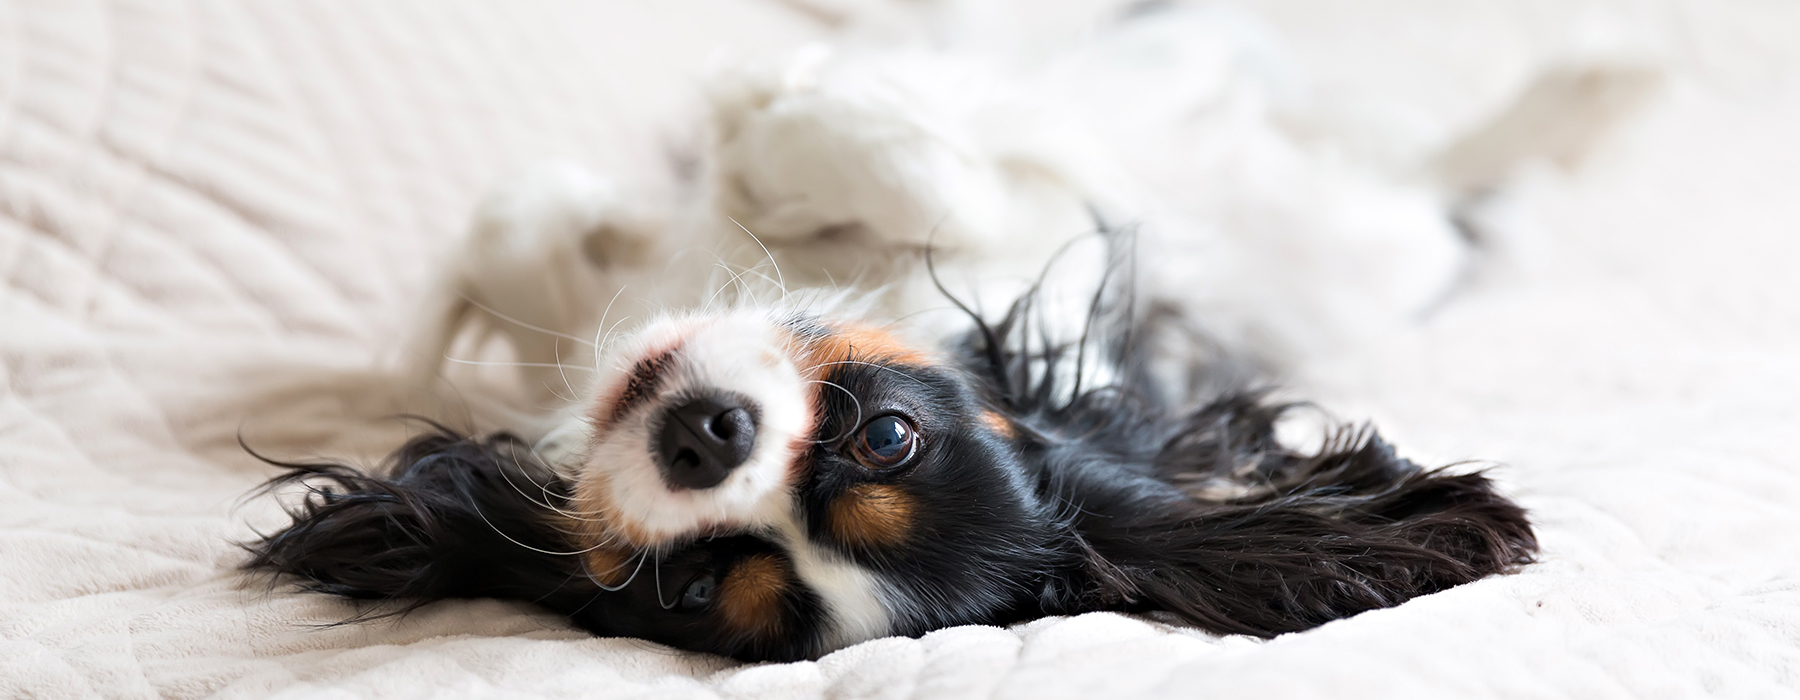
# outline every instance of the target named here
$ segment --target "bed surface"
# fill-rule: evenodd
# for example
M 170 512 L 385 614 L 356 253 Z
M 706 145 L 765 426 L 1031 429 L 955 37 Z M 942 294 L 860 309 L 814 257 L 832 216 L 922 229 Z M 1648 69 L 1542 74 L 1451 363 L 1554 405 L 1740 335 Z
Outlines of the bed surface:
M 1800 195 L 1800 49 L 1791 42 L 1800 11 L 1772 1 L 1518 3 L 1375 0 L 1345 6 L 1284 0 L 1243 2 L 1288 35 L 1325 94 L 1385 94 L 1447 120 L 1500 98 L 1537 65 L 1595 32 L 1619 34 L 1660 52 L 1674 76 L 1667 94 L 1578 178 L 1528 172 L 1504 212 L 1519 235 L 1514 262 L 1406 335 L 1331 369 L 1307 389 L 1342 418 L 1371 419 L 1418 461 L 1495 460 L 1503 485 L 1534 513 L 1544 545 L 1542 562 L 1517 575 L 1487 580 L 1271 641 L 1217 637 L 1130 616 L 1099 614 L 872 641 L 809 663 L 748 666 L 630 640 L 589 638 L 525 607 L 483 600 L 434 605 L 400 621 L 324 628 L 353 610 L 341 602 L 243 581 L 235 542 L 282 522 L 275 502 L 240 497 L 271 473 L 235 447 L 257 425 L 232 398 L 243 382 L 286 367 L 353 372 L 383 353 L 478 196 L 498 174 L 539 157 L 573 158 L 625 173 L 653 172 L 700 99 L 695 79 L 717 45 L 748 53 L 783 50 L 829 33 L 834 3 L 668 1 L 569 8 L 553 3 L 196 3 L 6 0 L 0 16 L 0 697 L 303 696 L 1077 698 L 1110 697 L 1772 697 L 1800 693 Z

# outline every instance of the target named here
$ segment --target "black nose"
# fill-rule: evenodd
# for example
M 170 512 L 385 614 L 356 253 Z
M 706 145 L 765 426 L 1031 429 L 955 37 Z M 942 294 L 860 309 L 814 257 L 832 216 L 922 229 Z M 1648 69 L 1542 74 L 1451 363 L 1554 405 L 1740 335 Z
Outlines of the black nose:
M 675 488 L 706 489 L 717 485 L 747 459 L 755 443 L 756 425 L 751 402 L 741 397 L 719 393 L 699 396 L 666 411 L 655 444 L 664 482 Z

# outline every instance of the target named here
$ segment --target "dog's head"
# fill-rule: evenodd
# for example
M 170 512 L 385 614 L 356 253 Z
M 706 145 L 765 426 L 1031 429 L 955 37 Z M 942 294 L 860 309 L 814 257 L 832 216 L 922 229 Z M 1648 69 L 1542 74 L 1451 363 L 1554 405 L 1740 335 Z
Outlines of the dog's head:
M 1019 430 L 976 386 L 950 353 L 904 341 L 889 331 L 860 323 L 789 312 L 739 311 L 661 321 L 620 345 L 613 371 L 602 377 L 587 416 L 591 436 L 564 477 L 573 485 L 571 504 L 584 573 L 602 587 L 653 591 L 659 595 L 638 635 L 695 648 L 783 657 L 802 656 L 878 636 L 921 631 L 1002 608 L 1029 594 L 1024 583 L 1048 550 L 1053 513 L 1040 494 L 1039 475 L 1014 445 Z
M 900 334 L 867 323 L 789 310 L 739 309 L 664 318 L 613 344 L 582 413 L 582 444 L 553 468 L 511 436 L 472 441 L 439 429 L 403 447 L 383 478 L 332 465 L 292 464 L 278 482 L 305 481 L 315 486 L 291 527 L 254 545 L 253 567 L 296 574 L 307 587 L 327 593 L 422 602 L 445 597 L 489 596 L 532 600 L 560 610 L 591 630 L 746 658 L 804 659 L 866 639 L 989 618 L 1037 596 L 1036 575 L 1054 558 L 1060 504 L 1043 496 L 1043 476 L 1019 445 L 1022 429 L 967 370 L 957 349 L 903 340 Z
M 381 477 L 334 465 L 293 464 L 275 481 L 312 484 L 290 527 L 253 544 L 251 567 L 293 575 L 308 589 L 348 596 L 422 603 L 444 598 L 489 596 L 543 604 L 596 633 L 636 637 L 748 659 L 804 659 L 873 637 L 1087 610 L 1164 610 L 1213 631 L 1267 635 L 1304 628 L 1484 576 L 1525 561 L 1535 546 L 1523 515 L 1480 476 L 1421 471 L 1371 435 L 1350 432 L 1305 455 L 1275 440 L 1274 423 L 1284 409 L 1248 393 L 1220 392 L 1201 401 L 1154 380 L 1156 315 L 1096 301 L 1089 333 L 1066 345 L 1043 339 L 1026 300 L 993 326 L 978 319 L 966 340 L 940 349 L 852 319 L 787 311 L 737 310 L 659 320 L 617 344 L 585 410 L 583 442 L 553 469 L 521 442 L 504 436 L 479 441 L 436 432 L 408 443 Z

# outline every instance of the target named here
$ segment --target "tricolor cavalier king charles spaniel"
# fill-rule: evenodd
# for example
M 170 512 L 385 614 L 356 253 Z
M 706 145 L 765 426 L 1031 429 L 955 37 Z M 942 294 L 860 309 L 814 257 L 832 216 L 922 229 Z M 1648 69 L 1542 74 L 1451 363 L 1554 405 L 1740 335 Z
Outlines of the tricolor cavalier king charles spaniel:
M 736 310 L 658 323 L 631 341 L 590 407 L 591 437 L 572 468 L 556 469 L 510 433 L 472 438 L 441 428 L 406 443 L 379 474 L 334 464 L 287 463 L 276 483 L 306 483 L 311 489 L 291 526 L 254 544 L 252 567 L 289 574 L 310 591 L 415 605 L 448 598 L 490 597 L 542 604 L 597 635 L 636 637 L 747 660 L 804 660 L 865 640 L 966 624 L 997 624 L 1086 611 L 1165 611 L 1186 623 L 1217 633 L 1273 636 L 1408 600 L 1524 564 L 1537 547 L 1525 514 L 1480 474 L 1425 469 L 1403 458 L 1371 431 L 1339 430 L 1318 450 L 1299 452 L 1277 440 L 1274 426 L 1288 407 L 1246 388 L 1228 388 L 1196 404 L 1151 376 L 1147 320 L 1118 308 L 1096 309 L 1116 344 L 1099 348 L 1115 377 L 1103 386 L 1059 386 L 1084 346 L 1029 350 L 1028 300 L 945 348 L 920 348 L 852 318 Z
M 1279 366 L 1292 329 L 1406 296 L 1397 317 L 1430 303 L 1466 246 L 1444 193 L 1314 162 L 1268 119 L 1165 124 L 1172 145 L 1231 128 L 1246 159 L 1306 181 L 1317 202 L 1254 189 L 1224 158 L 1194 166 L 1213 181 L 1195 194 L 1232 186 L 1231 208 L 1266 194 L 1260 209 L 1193 211 L 1153 204 L 1171 188 L 1123 190 L 1107 173 L 1149 173 L 1125 155 L 1107 163 L 1055 117 L 1080 110 L 1027 109 L 958 87 L 970 64 L 930 60 L 830 59 L 811 54 L 780 75 L 745 78 L 715 91 L 712 137 L 686 203 L 649 217 L 603 178 L 558 166 L 513 180 L 485 204 L 418 337 L 419 381 L 433 382 L 442 360 L 482 331 L 508 339 L 527 389 L 576 390 L 541 426 L 470 436 L 439 426 L 403 444 L 380 470 L 287 461 L 270 487 L 303 486 L 289 525 L 251 544 L 248 568 L 281 574 L 309 591 L 381 602 L 390 613 L 445 599 L 486 597 L 540 604 L 597 635 L 634 637 L 747 660 L 807 660 L 871 638 L 1096 611 L 1150 612 L 1215 633 L 1278 636 L 1466 583 L 1528 563 L 1538 547 L 1526 514 L 1478 471 L 1421 468 L 1367 428 L 1334 428 L 1309 449 L 1277 435 L 1295 404 L 1277 400 L 1238 356 Z M 1484 189 L 1520 130 L 1492 127 L 1446 149 L 1444 172 L 1468 191 Z M 1523 105 L 1499 118 L 1532 123 L 1532 110 L 1591 116 L 1593 99 L 1553 73 Z M 1627 70 L 1581 72 L 1590 92 L 1635 79 Z M 593 357 L 579 389 L 569 378 L 575 346 Z M 1284 302 L 1295 288 L 1316 290 L 1304 314 Z M 1090 88 L 1093 71 L 1049 72 Z M 1231 211 L 1288 212 L 1277 223 Z M 1345 283 L 1347 266 L 1373 280 Z M 729 280 L 686 272 L 717 267 Z

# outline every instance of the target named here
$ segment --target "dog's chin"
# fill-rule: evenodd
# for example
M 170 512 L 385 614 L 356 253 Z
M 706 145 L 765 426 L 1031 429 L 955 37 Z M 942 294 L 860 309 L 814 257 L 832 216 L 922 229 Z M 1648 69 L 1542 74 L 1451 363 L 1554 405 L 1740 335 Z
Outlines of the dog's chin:
M 666 547 L 715 533 L 771 530 L 793 517 L 796 470 L 812 430 L 812 395 L 799 358 L 800 346 L 791 328 L 763 312 L 741 311 L 717 315 L 670 319 L 648 326 L 622 342 L 587 416 L 594 428 L 583 457 L 573 468 L 578 511 L 592 521 L 590 545 L 639 549 Z M 754 443 L 746 457 L 715 484 L 697 487 L 672 476 L 657 442 L 673 411 L 697 397 L 729 396 L 753 416 Z

